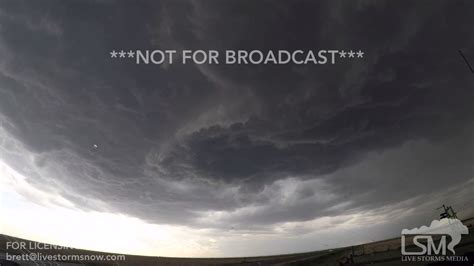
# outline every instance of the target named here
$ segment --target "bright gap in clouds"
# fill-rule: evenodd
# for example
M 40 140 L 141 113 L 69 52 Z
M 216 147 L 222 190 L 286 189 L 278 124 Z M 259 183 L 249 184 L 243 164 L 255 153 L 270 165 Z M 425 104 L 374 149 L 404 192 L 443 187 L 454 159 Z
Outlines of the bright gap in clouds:
M 87 212 L 74 208 L 73 204 L 59 196 L 45 193 L 28 184 L 23 176 L 16 172 L 4 163 L 0 161 L 0 209 L 3 217 L 9 218 L 0 220 L 0 233 L 27 239 L 48 243 L 83 249 L 143 255 L 190 256 L 212 256 L 216 255 L 212 245 L 202 245 L 207 241 L 212 243 L 212 239 L 193 231 L 192 238 L 189 229 L 175 226 L 159 225 L 150 224 L 136 218 L 118 214 L 91 211 Z M 65 207 L 58 206 L 51 202 L 61 202 Z M 32 202 L 27 198 L 34 198 L 37 203 Z

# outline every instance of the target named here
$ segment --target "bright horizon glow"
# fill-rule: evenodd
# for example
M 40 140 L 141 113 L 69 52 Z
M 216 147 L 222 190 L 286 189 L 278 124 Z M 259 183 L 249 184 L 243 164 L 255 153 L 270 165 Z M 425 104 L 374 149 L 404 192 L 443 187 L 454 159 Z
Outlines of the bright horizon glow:
M 211 230 L 195 229 L 179 226 L 149 224 L 137 218 L 119 214 L 91 211 L 85 211 L 78 209 L 70 202 L 58 195 L 52 195 L 42 191 L 29 184 L 23 176 L 4 163 L 0 161 L 0 205 L 2 214 L 12 219 L 1 219 L 0 224 L 0 233 L 29 240 L 81 249 L 137 255 L 181 257 L 214 257 L 251 256 L 268 255 L 264 253 L 258 254 L 251 254 L 252 247 L 245 249 L 240 243 L 247 242 L 266 243 L 270 241 L 287 241 L 291 244 L 292 240 L 285 237 L 243 233 L 231 233 L 227 236 L 220 236 Z M 327 218 L 321 218 L 314 221 L 283 223 L 275 228 L 275 233 L 281 233 L 305 225 L 315 228 L 327 228 L 333 219 Z M 229 240 L 240 249 L 231 254 L 219 249 L 219 241 L 224 245 L 229 245 Z M 331 245 L 325 244 L 319 249 L 332 248 L 341 244 L 335 243 Z M 339 227 L 344 231 L 351 227 L 347 222 Z M 33 198 L 37 203 L 33 202 L 27 198 Z M 54 203 L 60 203 L 64 206 L 58 206 Z M 294 253 L 290 249 L 287 253 Z
M 189 239 L 190 233 L 188 228 L 176 226 L 149 224 L 137 218 L 119 214 L 91 211 L 85 211 L 75 208 L 73 204 L 58 195 L 49 195 L 26 183 L 25 178 L 4 163 L 0 161 L 0 191 L 1 195 L 0 208 L 3 215 L 12 219 L 0 219 L 0 233 L 30 240 L 82 249 L 140 255 L 193 256 L 215 256 L 211 245 L 206 247 L 199 244 L 204 241 L 214 241 L 194 232 L 195 237 Z M 43 199 L 43 204 L 37 204 L 30 201 L 17 192 L 22 191 L 39 199 Z M 47 203 L 48 199 L 64 203 L 67 207 L 62 207 Z
M 72 203 L 58 195 L 52 195 L 42 191 L 29 184 L 23 176 L 0 160 L 0 210 L 4 216 L 11 219 L 0 219 L 0 233 L 29 240 L 81 249 L 136 255 L 179 257 L 232 257 L 286 254 L 320 250 L 365 243 L 384 239 L 371 239 L 370 231 L 390 223 L 391 218 L 413 215 L 410 210 L 395 208 L 396 211 L 389 213 L 371 212 L 320 218 L 308 221 L 280 223 L 274 226 L 271 233 L 246 232 L 205 229 L 195 229 L 183 226 L 151 224 L 139 219 L 121 214 L 80 210 Z M 309 242 L 312 249 L 302 250 Z M 281 246 L 280 250 L 275 249 L 275 245 Z M 37 203 L 31 202 L 33 198 Z

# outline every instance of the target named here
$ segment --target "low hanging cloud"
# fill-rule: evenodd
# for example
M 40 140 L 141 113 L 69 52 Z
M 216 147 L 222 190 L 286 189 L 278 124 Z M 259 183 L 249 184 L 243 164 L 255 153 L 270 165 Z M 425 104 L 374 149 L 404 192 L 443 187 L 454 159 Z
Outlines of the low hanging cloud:
M 457 50 L 473 46 L 474 39 L 466 33 L 472 23 L 473 4 L 458 5 L 443 0 L 428 3 L 354 2 L 343 6 L 341 2 L 313 3 L 308 1 L 286 2 L 197 1 L 172 3 L 168 2 L 85 1 L 80 3 L 44 2 L 39 4 L 14 1 L 0 4 L 0 99 L 1 159 L 27 177 L 27 183 L 62 196 L 79 208 L 125 213 L 153 223 L 178 224 L 201 228 L 260 230 L 285 222 L 300 222 L 391 206 L 406 199 L 417 198 L 467 182 L 473 177 L 473 103 L 472 75 L 458 57 Z M 367 58 L 357 62 L 323 66 L 236 66 L 182 65 L 150 66 L 118 63 L 110 60 L 108 53 L 114 49 L 167 49 L 364 49 Z

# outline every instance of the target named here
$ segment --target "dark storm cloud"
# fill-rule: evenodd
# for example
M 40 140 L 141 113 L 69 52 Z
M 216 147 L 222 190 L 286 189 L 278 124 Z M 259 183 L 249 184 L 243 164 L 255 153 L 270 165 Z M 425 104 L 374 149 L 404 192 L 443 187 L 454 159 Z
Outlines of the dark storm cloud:
M 103 209 L 128 213 L 150 221 L 208 226 L 205 214 L 214 211 L 228 211 L 229 215 L 211 225 L 218 227 L 234 224 L 243 227 L 261 226 L 277 222 L 310 220 L 316 217 L 374 208 L 441 189 L 452 183 L 461 183 L 472 177 L 473 77 L 458 56 L 457 50 L 472 47 L 474 43 L 469 33 L 474 8 L 470 2 L 431 1 L 412 3 L 370 2 L 339 2 L 313 3 L 308 1 L 280 2 L 221 1 L 164 2 L 89 1 L 75 2 L 43 1 L 33 2 L 2 2 L 0 12 L 0 111 L 3 130 L 20 143 L 13 148 L 2 144 L 2 158 L 29 177 L 28 182 L 55 190 L 82 208 L 98 208 L 94 201 L 105 202 Z M 143 66 L 112 61 L 107 54 L 113 49 L 362 49 L 366 54 L 364 60 L 321 66 L 200 66 L 189 65 Z M 21 157 L 21 151 L 34 154 L 33 162 Z

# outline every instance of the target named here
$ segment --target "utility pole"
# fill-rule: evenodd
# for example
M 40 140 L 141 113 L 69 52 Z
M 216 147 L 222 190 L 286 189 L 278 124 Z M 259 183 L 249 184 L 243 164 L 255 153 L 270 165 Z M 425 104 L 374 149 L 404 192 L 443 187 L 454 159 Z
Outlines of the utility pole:
M 456 213 L 453 209 L 452 206 L 446 206 L 443 204 L 442 206 L 436 209 L 437 210 L 442 209 L 445 211 L 440 214 L 440 219 L 447 218 L 453 219 L 457 219 L 457 217 Z

